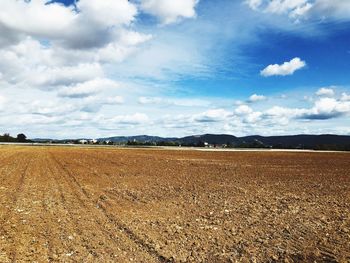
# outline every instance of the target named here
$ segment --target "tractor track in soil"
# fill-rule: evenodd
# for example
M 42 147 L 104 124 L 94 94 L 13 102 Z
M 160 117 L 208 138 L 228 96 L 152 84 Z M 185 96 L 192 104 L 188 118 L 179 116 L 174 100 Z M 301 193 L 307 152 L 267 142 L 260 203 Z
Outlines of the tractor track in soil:
M 133 242 L 141 249 L 145 251 L 151 256 L 158 260 L 160 262 L 171 262 L 156 251 L 155 248 L 148 244 L 139 237 L 127 226 L 123 223 L 114 215 L 108 212 L 106 208 L 109 204 L 109 203 L 103 200 L 99 199 L 99 202 L 95 206 L 86 190 L 83 188 L 73 173 L 75 170 L 71 171 L 66 168 L 65 164 L 63 164 L 59 161 L 52 155 L 52 158 L 60 168 L 60 169 L 64 171 L 67 176 L 64 178 L 71 178 L 72 189 L 77 188 L 81 195 L 75 191 L 75 195 L 83 207 L 86 208 L 88 202 L 92 208 L 97 207 L 99 211 L 101 211 L 106 218 L 116 226 L 119 231 L 120 231 L 128 238 Z M 101 228 L 102 231 L 106 231 L 106 229 Z M 102 225 L 98 222 L 98 226 Z M 94 174 L 94 172 L 91 173 Z

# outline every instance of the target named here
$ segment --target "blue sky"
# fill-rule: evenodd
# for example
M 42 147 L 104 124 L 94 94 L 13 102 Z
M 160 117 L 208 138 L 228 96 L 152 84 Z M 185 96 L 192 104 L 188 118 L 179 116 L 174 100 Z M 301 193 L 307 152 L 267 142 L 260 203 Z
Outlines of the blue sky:
M 13 134 L 24 132 L 30 137 L 95 137 L 145 134 L 165 136 L 181 136 L 206 133 L 227 133 L 241 136 L 254 134 L 269 135 L 313 133 L 350 134 L 350 58 L 350 2 L 346 0 L 329 1 L 325 0 L 179 0 L 175 2 L 171 0 L 79 0 L 74 8 L 71 0 L 49 2 L 44 0 L 20 1 L 6 0 L 0 12 L 0 117 L 3 131 Z

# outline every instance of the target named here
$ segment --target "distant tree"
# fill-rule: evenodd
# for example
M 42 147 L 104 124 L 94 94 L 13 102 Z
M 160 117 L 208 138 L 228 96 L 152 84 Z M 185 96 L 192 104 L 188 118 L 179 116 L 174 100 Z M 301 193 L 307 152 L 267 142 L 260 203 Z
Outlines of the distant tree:
M 11 139 L 11 137 L 9 133 L 4 133 L 3 135 L 3 139 L 5 142 L 9 142 Z
M 205 142 L 201 140 L 194 146 L 199 147 L 205 147 Z
M 160 141 L 154 144 L 157 146 L 179 146 L 179 143 L 175 141 Z
M 20 142 L 26 142 L 27 140 L 27 138 L 25 134 L 21 133 L 17 135 L 17 141 Z

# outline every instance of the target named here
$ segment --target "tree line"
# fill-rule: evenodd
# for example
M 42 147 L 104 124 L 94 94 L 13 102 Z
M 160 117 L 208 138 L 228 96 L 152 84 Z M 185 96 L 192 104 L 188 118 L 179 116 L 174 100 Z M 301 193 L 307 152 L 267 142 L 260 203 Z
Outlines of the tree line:
M 203 141 L 191 142 L 167 141 L 161 141 L 157 142 L 153 141 L 144 142 L 140 141 L 133 141 L 129 140 L 126 144 L 128 146 L 173 146 L 196 147 L 203 147 L 226 148 L 244 148 L 267 149 L 298 149 L 321 150 L 348 151 L 350 151 L 350 144 L 339 144 L 335 143 L 331 144 L 321 144 L 321 143 L 311 146 L 299 144 L 299 145 L 288 144 L 288 143 L 283 144 L 283 143 L 267 145 L 259 141 L 248 142 L 236 143 L 228 142 L 224 144 L 214 143 L 208 144 Z
M 27 139 L 26 135 L 22 133 L 16 135 L 18 136 L 14 137 L 9 134 L 10 133 L 5 133 L 2 135 L 0 135 L 0 142 L 11 142 L 16 143 L 14 142 L 22 143 L 31 142 L 31 141 Z

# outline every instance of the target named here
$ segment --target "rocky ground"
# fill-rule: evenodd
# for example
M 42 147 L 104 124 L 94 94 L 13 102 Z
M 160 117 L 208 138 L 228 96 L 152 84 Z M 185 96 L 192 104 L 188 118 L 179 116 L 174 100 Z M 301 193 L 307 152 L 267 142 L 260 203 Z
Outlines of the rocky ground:
M 40 147 L 19 147 L 1 146 L 0 151 L 0 262 L 350 262 L 350 154 L 344 153 L 233 152 L 215 152 L 88 148 Z

